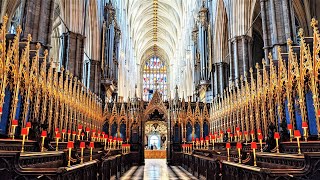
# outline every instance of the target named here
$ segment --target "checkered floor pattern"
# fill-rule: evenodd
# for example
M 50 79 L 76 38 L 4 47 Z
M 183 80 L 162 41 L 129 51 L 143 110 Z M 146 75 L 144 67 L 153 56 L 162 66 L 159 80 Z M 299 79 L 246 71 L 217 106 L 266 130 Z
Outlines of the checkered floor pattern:
M 146 159 L 145 161 L 145 165 L 143 166 L 135 166 L 133 167 L 123 175 L 120 179 L 123 180 L 194 180 L 198 179 L 196 178 L 191 174 L 179 166 L 168 166 L 165 159 Z

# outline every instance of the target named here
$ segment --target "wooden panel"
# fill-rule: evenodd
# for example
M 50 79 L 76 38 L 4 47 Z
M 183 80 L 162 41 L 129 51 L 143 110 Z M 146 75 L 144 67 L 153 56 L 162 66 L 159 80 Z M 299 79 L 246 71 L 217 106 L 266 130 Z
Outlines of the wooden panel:
M 166 159 L 166 151 L 164 150 L 145 150 L 145 158 L 148 159 Z

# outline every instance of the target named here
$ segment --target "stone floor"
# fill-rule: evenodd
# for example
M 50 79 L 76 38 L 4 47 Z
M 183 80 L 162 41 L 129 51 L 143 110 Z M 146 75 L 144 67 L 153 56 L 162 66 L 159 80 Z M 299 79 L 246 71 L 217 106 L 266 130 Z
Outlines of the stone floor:
M 190 180 L 197 179 L 191 174 L 179 166 L 168 166 L 166 163 L 166 159 L 146 159 L 145 161 L 145 165 L 143 166 L 135 166 L 133 167 L 123 175 L 120 179 L 123 180 L 142 180 L 140 179 L 151 180 Z

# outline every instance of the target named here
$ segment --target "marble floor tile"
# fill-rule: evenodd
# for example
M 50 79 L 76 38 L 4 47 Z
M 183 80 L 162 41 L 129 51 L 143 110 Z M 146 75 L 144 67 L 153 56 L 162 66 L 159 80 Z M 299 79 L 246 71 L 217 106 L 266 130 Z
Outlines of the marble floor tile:
M 182 168 L 178 166 L 168 166 L 165 159 L 146 159 L 145 161 L 145 165 L 143 166 L 135 166 L 133 167 L 124 174 L 120 179 L 123 180 L 193 180 L 197 179 L 191 174 Z

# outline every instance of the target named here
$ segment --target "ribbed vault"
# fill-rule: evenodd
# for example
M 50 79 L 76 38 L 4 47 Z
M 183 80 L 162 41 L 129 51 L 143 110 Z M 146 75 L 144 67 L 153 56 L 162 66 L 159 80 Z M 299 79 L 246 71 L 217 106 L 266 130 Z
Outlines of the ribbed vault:
M 135 50 L 135 54 L 137 58 L 137 63 L 142 63 L 147 58 L 156 53 L 157 56 L 161 57 L 168 63 L 169 58 L 173 58 L 176 49 L 179 44 L 179 38 L 181 34 L 182 3 L 181 0 L 158 0 L 158 7 L 157 30 L 157 40 L 155 43 L 153 38 L 154 32 L 153 27 L 154 17 L 154 13 L 153 0 L 129 0 L 128 6 L 129 20 L 129 25 L 131 29 L 131 36 Z M 156 52 L 154 50 L 154 45 L 158 46 Z

